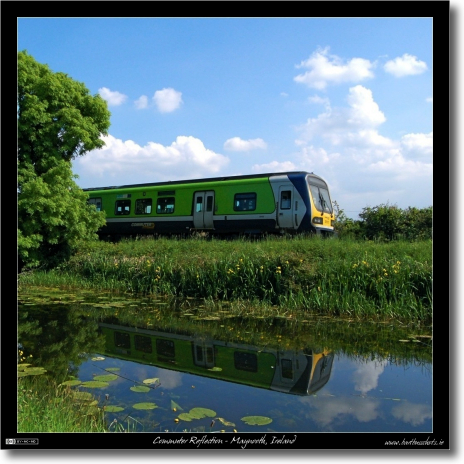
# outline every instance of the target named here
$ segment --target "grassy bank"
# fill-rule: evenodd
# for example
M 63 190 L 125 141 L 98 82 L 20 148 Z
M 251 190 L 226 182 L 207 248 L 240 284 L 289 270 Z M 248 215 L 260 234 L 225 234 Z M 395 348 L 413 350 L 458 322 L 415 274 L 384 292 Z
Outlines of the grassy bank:
M 96 407 L 92 399 L 83 396 L 79 398 L 77 393 L 68 388 L 56 385 L 54 381 L 44 376 L 35 376 L 18 379 L 18 423 L 17 428 L 18 432 L 106 432 L 103 410 Z
M 254 241 L 248 240 L 225 241 L 221 240 L 190 239 L 186 240 L 161 238 L 123 241 L 115 244 L 106 242 L 88 243 L 65 265 L 48 273 L 32 272 L 20 276 L 20 284 L 47 285 L 64 285 L 143 294 L 157 294 L 231 301 L 247 301 L 328 315 L 345 315 L 353 317 L 381 317 L 422 320 L 430 320 L 432 312 L 432 241 L 412 242 L 400 241 L 384 243 L 298 237 L 294 238 L 272 238 Z

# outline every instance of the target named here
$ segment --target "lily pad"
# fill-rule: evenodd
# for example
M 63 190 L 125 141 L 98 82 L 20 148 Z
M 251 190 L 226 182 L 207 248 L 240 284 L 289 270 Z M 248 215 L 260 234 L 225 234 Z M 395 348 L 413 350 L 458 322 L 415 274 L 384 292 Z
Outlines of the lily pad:
M 122 407 L 110 405 L 105 405 L 103 409 L 107 412 L 119 412 L 124 410 L 124 408 Z
M 105 358 L 100 356 L 98 357 L 94 357 L 90 359 L 93 361 L 101 361 L 105 360 Z
M 138 403 L 133 405 L 133 408 L 141 410 L 149 410 L 154 409 L 159 407 L 154 403 L 148 402 L 144 402 L 146 403 Z
M 266 425 L 271 423 L 272 419 L 268 417 L 260 416 L 247 416 L 240 419 L 249 425 Z
M 109 384 L 108 382 L 98 381 L 86 381 L 81 384 L 81 386 L 89 388 L 103 388 L 109 386 Z
M 94 377 L 93 380 L 96 381 L 102 381 L 107 382 L 115 380 L 119 377 L 118 376 L 113 374 L 108 374 L 106 375 L 99 375 Z
M 59 384 L 62 386 L 73 386 L 80 385 L 82 382 L 79 380 L 69 380 Z
M 195 418 L 200 419 L 206 417 L 214 417 L 216 416 L 216 412 L 210 409 L 196 407 L 198 408 L 192 408 L 189 412 L 190 415 Z
M 111 367 L 104 369 L 109 372 L 113 372 L 118 371 L 121 369 L 118 367 Z
M 35 375 L 39 375 L 43 374 L 48 371 L 41 367 L 26 367 L 22 372 L 18 372 L 18 376 L 22 377 L 23 376 Z
M 222 371 L 222 368 L 218 367 L 215 366 L 215 367 L 208 369 L 210 371 L 217 372 Z
M 143 392 L 145 393 L 150 391 L 150 388 L 145 386 L 133 386 L 129 389 L 135 392 Z
M 189 422 L 193 420 L 195 418 L 188 413 L 182 413 L 180 414 L 179 414 L 178 418 L 184 421 L 189 421 Z
M 143 382 L 144 384 L 148 384 L 159 383 L 159 378 L 151 378 L 143 380 Z

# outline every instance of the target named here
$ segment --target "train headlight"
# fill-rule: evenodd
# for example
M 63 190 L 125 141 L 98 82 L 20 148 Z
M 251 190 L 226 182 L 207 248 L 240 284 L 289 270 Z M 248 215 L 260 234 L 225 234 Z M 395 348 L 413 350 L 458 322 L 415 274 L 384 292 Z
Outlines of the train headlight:
M 314 217 L 312 221 L 315 224 L 322 224 L 323 222 L 323 221 L 322 217 Z

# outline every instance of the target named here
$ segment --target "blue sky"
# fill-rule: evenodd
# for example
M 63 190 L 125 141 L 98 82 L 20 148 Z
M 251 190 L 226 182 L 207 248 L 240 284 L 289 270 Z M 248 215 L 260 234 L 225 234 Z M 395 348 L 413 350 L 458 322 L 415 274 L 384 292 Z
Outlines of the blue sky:
M 105 147 L 73 161 L 73 168 L 81 188 L 267 172 L 302 170 L 317 173 L 329 183 L 333 199 L 354 219 L 364 207 L 385 203 L 422 208 L 432 206 L 432 18 L 385 18 L 18 18 L 18 50 L 27 50 L 36 60 L 85 84 L 91 94 L 99 94 L 107 100 L 111 114 L 111 124 Z

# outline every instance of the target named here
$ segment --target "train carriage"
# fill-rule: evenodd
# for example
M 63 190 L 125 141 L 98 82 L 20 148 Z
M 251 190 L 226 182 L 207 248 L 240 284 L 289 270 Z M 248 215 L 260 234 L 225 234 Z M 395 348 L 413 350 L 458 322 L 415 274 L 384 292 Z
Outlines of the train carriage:
M 290 350 L 258 347 L 253 345 L 229 342 L 217 339 L 196 339 L 195 335 L 178 334 L 134 327 L 122 326 L 101 321 L 98 328 L 105 338 L 105 355 L 181 372 L 297 395 L 311 395 L 321 389 L 330 378 L 334 356 L 333 352 L 327 349 L 318 349 Z
M 196 231 L 206 231 L 215 234 L 246 234 L 311 232 L 318 234 L 331 235 L 334 231 L 333 225 L 335 218 L 328 186 L 324 179 L 312 173 L 304 172 L 276 173 L 140 184 L 84 189 L 89 195 L 89 203 L 95 205 L 96 209 L 105 211 L 107 224 L 98 232 L 102 235 L 110 235 L 183 234 Z

